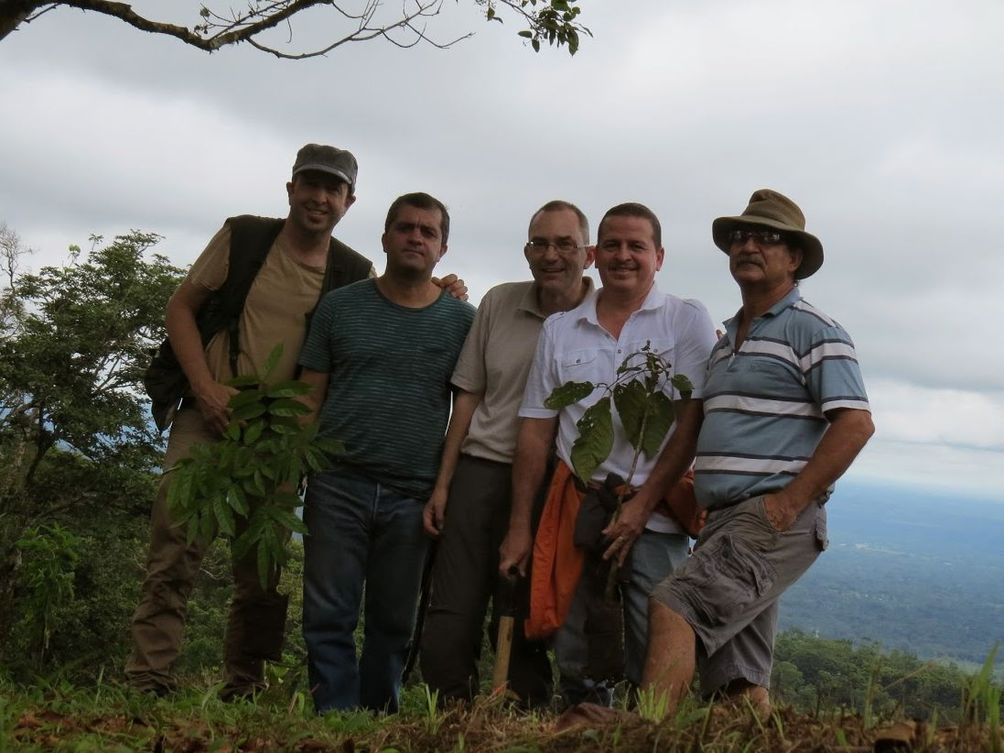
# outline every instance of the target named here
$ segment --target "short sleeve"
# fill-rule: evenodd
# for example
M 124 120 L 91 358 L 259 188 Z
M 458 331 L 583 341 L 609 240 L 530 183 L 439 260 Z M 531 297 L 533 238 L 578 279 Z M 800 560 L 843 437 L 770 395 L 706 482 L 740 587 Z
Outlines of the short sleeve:
M 312 318 L 309 330 L 300 354 L 299 363 L 302 367 L 319 372 L 327 373 L 331 372 L 332 362 L 330 336 L 335 318 L 334 296 L 336 291 L 332 291 L 324 296 Z
M 853 343 L 849 335 L 839 326 L 819 327 L 812 335 L 807 353 L 800 354 L 799 359 L 808 390 L 823 413 L 842 408 L 870 410 L 862 376 Z
M 714 324 L 704 305 L 695 300 L 687 300 L 682 302 L 679 320 L 682 326 L 676 329 L 677 335 L 677 346 L 675 350 L 676 363 L 672 364 L 674 374 L 684 374 L 693 384 L 692 398 L 699 399 L 703 396 L 703 390 L 707 372 L 707 365 L 711 352 L 717 341 Z
M 186 277 L 187 281 L 206 290 L 213 291 L 220 289 L 227 278 L 229 265 L 229 255 L 231 234 L 229 225 L 225 224 L 213 237 L 191 267 Z
M 523 400 L 518 415 L 523 418 L 540 418 L 549 419 L 558 416 L 559 411 L 546 408 L 544 403 L 554 389 L 559 386 L 554 344 L 554 329 L 546 322 L 538 340 L 533 362 L 529 373 Z
M 492 298 L 490 291 L 480 304 L 459 356 L 451 379 L 451 383 L 463 391 L 482 395 L 486 389 L 487 379 L 485 361 L 487 342 L 491 326 Z

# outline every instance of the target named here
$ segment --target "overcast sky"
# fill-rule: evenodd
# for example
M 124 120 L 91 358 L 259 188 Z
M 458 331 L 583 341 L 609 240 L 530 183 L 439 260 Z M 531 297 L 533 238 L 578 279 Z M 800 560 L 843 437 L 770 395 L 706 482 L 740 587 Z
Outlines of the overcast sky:
M 854 477 L 953 488 L 1004 498 L 1004 353 L 997 333 L 1004 316 L 1004 256 L 1000 251 L 1004 195 L 1004 3 L 921 0 L 762 1 L 584 0 L 582 19 L 594 32 L 574 58 L 555 50 L 535 54 L 517 38 L 518 23 L 486 24 L 472 0 L 449 1 L 427 30 L 442 41 L 470 29 L 478 34 L 446 51 L 425 47 L 403 50 L 378 41 L 342 47 L 321 59 L 283 62 L 245 46 L 208 55 L 171 39 L 144 34 L 107 17 L 62 8 L 0 40 L 0 217 L 34 250 L 29 267 L 65 262 L 67 245 L 140 228 L 166 236 L 157 249 L 182 266 L 191 262 L 226 216 L 242 213 L 285 215 L 285 182 L 298 146 L 311 140 L 350 148 L 361 162 L 357 201 L 335 234 L 382 265 L 379 238 L 387 205 L 403 191 L 425 190 L 445 200 L 453 216 L 449 251 L 439 268 L 464 277 L 475 301 L 493 284 L 528 276 L 521 250 L 530 213 L 552 197 L 575 201 L 595 223 L 611 205 L 632 199 L 649 205 L 662 219 L 667 260 L 657 280 L 662 289 L 704 301 L 717 321 L 738 309 L 739 294 L 709 233 L 713 217 L 741 213 L 753 189 L 773 187 L 799 202 L 827 254 L 822 270 L 802 285 L 803 295 L 843 324 L 855 340 L 873 407 L 878 432 L 850 472 Z M 137 0 L 133 8 L 182 24 L 195 21 L 198 2 Z M 293 43 L 324 38 L 335 18 L 319 11 L 293 23 Z

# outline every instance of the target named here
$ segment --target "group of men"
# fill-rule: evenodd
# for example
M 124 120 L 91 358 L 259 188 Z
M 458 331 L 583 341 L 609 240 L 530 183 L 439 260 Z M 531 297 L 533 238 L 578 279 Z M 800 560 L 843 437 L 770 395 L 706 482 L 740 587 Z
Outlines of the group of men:
M 438 539 L 420 651 L 422 676 L 444 702 L 471 700 L 481 686 L 477 670 L 488 603 L 515 580 L 532 607 L 513 637 L 508 684 L 526 706 L 548 705 L 553 694 L 548 649 L 553 648 L 565 702 L 609 702 L 609 686 L 590 672 L 588 624 L 599 605 L 582 553 L 570 535 L 584 502 L 612 473 L 632 481 L 626 503 L 602 530 L 602 560 L 620 563 L 624 626 L 623 674 L 633 685 L 667 693 L 674 704 L 686 693 L 699 666 L 701 693 L 745 693 L 766 708 L 778 598 L 826 546 L 824 502 L 873 430 L 852 341 L 838 324 L 800 298 L 797 282 L 819 269 L 824 254 L 795 203 L 771 190 L 756 191 L 742 215 L 714 220 L 713 241 L 726 254 L 743 303 L 720 339 L 704 306 L 658 290 L 654 279 L 665 258 L 658 217 L 641 203 L 618 204 L 603 215 L 591 245 L 587 217 L 571 202 L 551 201 L 532 214 L 524 252 L 533 280 L 499 285 L 486 293 L 477 311 L 463 301 L 462 282 L 446 292 L 431 273 L 448 248 L 449 214 L 442 202 L 424 193 L 405 194 L 389 207 L 382 240 L 387 269 L 376 278 L 368 261 L 330 237 L 333 228 L 355 200 L 356 161 L 348 151 L 310 143 L 299 151 L 288 186 L 289 216 L 250 238 L 272 245 L 245 301 L 236 330 L 222 331 L 204 345 L 196 323 L 199 310 L 221 290 L 256 218 L 232 218 L 211 241 L 169 303 L 166 328 L 191 388 L 171 428 L 165 470 L 196 442 L 213 441 L 228 423 L 229 377 L 256 371 L 277 341 L 286 345 L 276 379 L 298 375 L 313 388 L 309 400 L 324 434 L 343 441 L 346 449 L 334 466 L 309 477 L 305 502 L 304 629 L 311 691 L 318 712 L 352 708 L 396 712 L 404 662 L 412 639 L 423 564 Z M 133 623 L 134 650 L 126 675 L 138 688 L 162 693 L 175 687 L 171 667 L 180 650 L 186 603 L 203 550 L 172 523 L 166 501 L 167 474 L 154 507 L 148 573 Z M 589 479 L 575 479 L 570 471 L 578 421 L 612 383 L 623 360 L 647 345 L 694 385 L 689 395 L 664 387 L 676 419 L 657 456 L 636 458 L 615 409 L 613 448 Z M 263 588 L 252 557 L 234 563 L 235 590 L 225 642 L 226 698 L 245 697 L 264 687 L 263 662 L 280 655 L 285 601 L 276 591 L 278 573 L 271 573 Z M 663 502 L 693 466 L 696 499 L 709 515 L 695 547 Z M 568 381 L 595 383 L 593 394 L 555 411 L 545 403 L 552 390 Z M 364 598 L 364 639 L 358 659 L 354 636 Z M 595 262 L 602 286 L 597 291 L 583 270 Z M 538 517 L 552 542 L 534 534 Z

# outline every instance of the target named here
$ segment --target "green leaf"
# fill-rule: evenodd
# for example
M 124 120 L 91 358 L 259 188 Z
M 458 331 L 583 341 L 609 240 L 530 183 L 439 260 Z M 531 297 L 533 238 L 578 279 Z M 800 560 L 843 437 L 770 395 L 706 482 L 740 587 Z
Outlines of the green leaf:
M 641 449 L 648 458 L 653 459 L 659 451 L 666 436 L 675 418 L 673 403 L 666 394 L 660 391 L 653 394 L 649 399 L 649 412 L 641 445 Z
M 248 507 L 246 495 L 244 491 L 240 486 L 233 484 L 228 489 L 226 497 L 227 504 L 236 512 L 245 517 L 248 515 Z
M 257 375 L 240 375 L 242 376 L 234 377 L 226 382 L 227 385 L 238 388 L 249 387 L 256 387 L 261 383 Z
M 533 32 L 530 30 L 523 30 L 518 32 L 518 36 L 529 39 L 533 37 Z
M 261 400 L 262 396 L 260 389 L 247 389 L 237 393 L 230 398 L 228 405 L 231 409 L 236 409 Z
M 341 440 L 329 438 L 319 438 L 314 443 L 314 447 L 329 455 L 339 455 L 345 453 L 345 445 Z
M 284 348 L 280 342 L 271 351 L 263 367 L 261 377 L 261 381 L 267 381 L 276 367 L 281 357 Z
M 269 514 L 272 519 L 283 528 L 289 530 L 297 530 L 304 526 L 299 517 L 287 510 L 276 508 L 269 508 Z
M 579 479 L 588 484 L 596 469 L 609 455 L 612 449 L 614 438 L 610 396 L 607 396 L 588 408 L 576 424 L 579 431 L 579 436 L 573 445 L 571 452 L 572 467 Z
M 213 509 L 215 516 L 216 524 L 222 533 L 230 537 L 235 536 L 235 523 L 232 510 L 220 496 L 213 499 Z
M 267 389 L 267 396 L 273 399 L 290 398 L 307 394 L 311 391 L 311 387 L 305 383 L 299 380 L 287 380 L 277 384 Z
M 259 417 L 265 413 L 266 409 L 265 405 L 260 402 L 255 402 L 244 405 L 233 411 L 232 416 L 235 421 L 244 421 Z M 238 434 L 234 439 L 240 438 Z
M 642 426 L 645 416 L 647 402 L 645 386 L 639 381 L 633 380 L 628 382 L 617 384 L 613 391 L 613 399 L 627 438 L 633 448 L 637 449 L 640 445 Z
M 264 477 L 260 469 L 256 468 L 252 477 L 253 486 L 256 492 L 259 496 L 264 496 L 266 492 Z
M 198 538 L 202 543 L 207 544 L 211 541 L 215 534 L 215 527 L 213 517 L 204 510 L 199 519 L 198 534 Z
M 239 441 L 241 430 L 239 422 L 232 419 L 224 431 L 224 437 L 229 440 L 234 441 Z M 236 413 L 233 413 L 234 418 L 237 418 Z
M 552 410 L 558 410 L 578 402 L 591 394 L 595 390 L 595 385 L 591 382 L 576 382 L 570 381 L 554 389 L 545 401 L 545 407 Z
M 269 414 L 274 416 L 291 417 L 300 416 L 309 413 L 311 409 L 302 402 L 292 399 L 279 399 L 268 406 L 267 410 Z
M 265 427 L 265 422 L 261 420 L 251 421 L 246 427 L 242 436 L 242 440 L 245 445 L 253 445 L 259 440 Z
M 639 447 L 645 455 L 651 458 L 658 452 L 673 420 L 673 406 L 668 397 L 660 390 L 649 395 L 643 382 L 636 380 L 617 385 L 614 390 L 614 402 L 626 435 L 632 447 L 638 451 Z
M 686 375 L 680 374 L 675 374 L 670 380 L 672 384 L 680 393 L 682 399 L 690 399 L 694 388 L 692 383 Z
M 322 453 L 310 447 L 304 454 L 304 459 L 313 471 L 321 471 L 324 467 L 325 456 Z

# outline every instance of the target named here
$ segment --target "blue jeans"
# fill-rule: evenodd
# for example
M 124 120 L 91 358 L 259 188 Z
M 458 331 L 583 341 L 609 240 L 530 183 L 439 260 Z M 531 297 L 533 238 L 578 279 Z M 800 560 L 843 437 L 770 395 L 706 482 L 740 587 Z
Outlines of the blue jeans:
M 412 636 L 423 567 L 428 547 L 421 523 L 423 504 L 344 466 L 312 475 L 305 500 L 304 519 L 310 533 L 305 538 L 303 632 L 308 652 L 308 676 L 317 712 L 358 707 L 391 713 L 397 712 L 402 671 Z M 361 657 L 357 663 L 354 635 L 365 585 L 364 637 Z
M 624 613 L 624 643 L 625 677 L 636 686 L 640 685 L 648 638 L 648 606 L 649 596 L 656 585 L 687 560 L 690 539 L 685 534 L 663 533 L 646 529 L 634 543 L 630 560 L 631 570 L 628 584 L 621 590 Z M 560 686 L 565 703 L 569 705 L 586 700 L 608 705 L 612 699 L 610 686 L 598 684 L 586 675 L 588 656 L 585 631 L 585 624 L 590 605 L 587 591 L 580 587 L 576 592 L 568 615 L 553 639 L 556 662 L 560 671 Z

